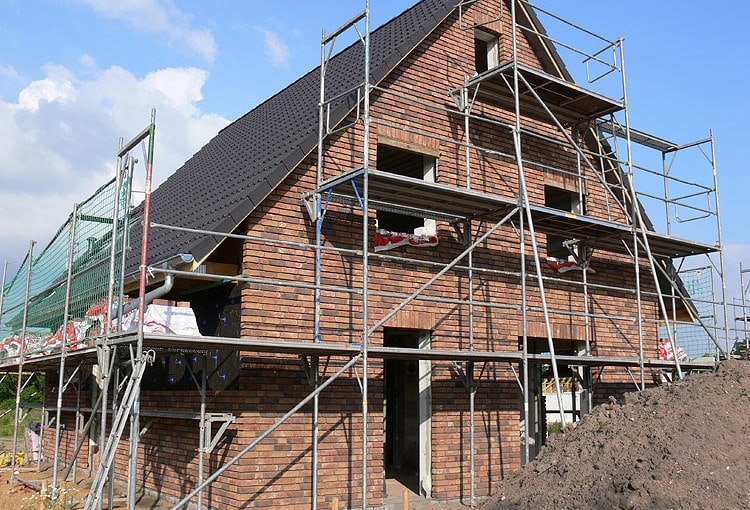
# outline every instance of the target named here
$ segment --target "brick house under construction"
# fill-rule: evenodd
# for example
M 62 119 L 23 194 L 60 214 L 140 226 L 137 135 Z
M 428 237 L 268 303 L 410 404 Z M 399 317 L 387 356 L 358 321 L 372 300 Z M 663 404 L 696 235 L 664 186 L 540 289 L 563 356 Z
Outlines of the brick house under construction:
M 696 320 L 694 308 L 674 270 L 673 260 L 722 251 L 718 245 L 657 232 L 635 190 L 632 157 L 616 149 L 623 139 L 662 153 L 683 149 L 629 127 L 624 92 L 613 98 L 576 84 L 532 6 L 521 0 L 423 0 L 378 29 L 369 31 L 369 7 L 342 28 L 322 38 L 322 64 L 221 131 L 130 214 L 130 250 L 109 249 L 118 231 L 89 247 L 112 257 L 115 277 L 125 295 L 118 301 L 116 284 L 103 315 L 108 318 L 137 308 L 144 333 L 112 332 L 66 354 L 68 367 L 58 367 L 59 353 L 23 362 L 47 370 L 47 409 L 58 409 L 58 419 L 43 428 L 44 457 L 97 471 L 87 507 L 108 498 L 103 488 L 111 466 L 116 479 L 129 480 L 129 498 L 141 487 L 171 501 L 209 508 L 347 508 L 385 505 L 389 479 L 424 497 L 472 504 L 537 453 L 545 438 L 547 421 L 572 421 L 606 398 L 647 385 L 676 362 L 660 359 L 660 328 L 672 320 Z M 146 329 L 149 310 L 157 302 L 169 313 L 193 314 L 200 334 Z M 590 87 L 623 72 L 620 40 L 607 44 L 613 63 L 596 54 L 586 58 L 601 68 Z M 58 390 L 75 360 L 82 361 L 78 384 L 58 398 Z M 355 25 L 358 40 L 337 54 L 332 44 Z M 126 155 L 141 139 L 121 150 L 119 171 L 133 172 Z M 64 324 L 93 303 L 84 303 L 77 313 L 66 307 Z M 670 352 L 679 351 L 674 338 L 667 333 Z M 95 416 L 109 411 L 104 423 Z

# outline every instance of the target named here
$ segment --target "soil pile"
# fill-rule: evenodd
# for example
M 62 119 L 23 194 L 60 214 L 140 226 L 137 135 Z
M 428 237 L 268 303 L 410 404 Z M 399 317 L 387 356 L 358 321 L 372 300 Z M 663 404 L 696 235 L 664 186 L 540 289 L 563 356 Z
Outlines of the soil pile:
M 603 509 L 731 509 L 750 508 L 750 486 L 747 482 L 750 463 L 750 361 L 729 360 L 720 364 L 715 372 L 691 375 L 676 383 L 626 395 L 625 402 L 598 406 L 572 428 L 568 427 L 563 434 L 551 437 L 536 459 L 516 474 L 500 484 L 496 496 L 483 505 L 482 509 Z

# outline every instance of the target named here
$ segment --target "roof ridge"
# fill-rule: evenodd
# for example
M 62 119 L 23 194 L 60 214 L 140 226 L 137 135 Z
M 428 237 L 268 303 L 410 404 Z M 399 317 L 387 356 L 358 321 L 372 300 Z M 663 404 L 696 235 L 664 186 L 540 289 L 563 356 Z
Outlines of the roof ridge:
M 318 111 L 320 84 L 318 65 L 222 129 L 157 188 L 152 195 L 152 216 L 155 222 L 212 231 L 231 232 L 254 210 L 317 145 Z M 379 83 L 456 8 L 460 0 L 421 0 L 373 30 L 371 34 L 371 81 Z M 180 252 L 191 252 L 197 261 L 201 261 L 215 249 L 223 239 L 167 230 L 152 231 L 149 243 L 149 260 L 161 260 Z M 364 82 L 362 62 L 364 51 L 359 41 L 355 41 L 332 56 L 326 69 L 329 98 L 351 89 Z M 342 98 L 332 108 L 332 123 L 339 124 L 356 104 L 356 100 Z M 138 267 L 132 252 L 140 251 L 134 245 L 128 265 L 130 271 Z M 141 227 L 136 223 L 132 238 L 136 246 L 141 240 L 136 231 Z
M 309 77 L 312 74 L 320 71 L 321 65 L 318 64 L 298 78 L 291 82 L 286 86 L 259 103 L 249 111 L 239 117 L 226 126 L 220 129 L 219 134 L 237 122 L 251 114 L 280 95 L 286 93 L 298 83 Z M 397 20 L 408 12 L 415 9 L 424 3 L 431 0 L 419 0 L 418 2 L 402 11 L 383 24 L 379 26 L 371 32 L 371 38 L 381 31 L 388 28 L 389 24 Z M 331 61 L 341 58 L 343 55 L 359 46 L 362 42 L 355 40 L 347 46 L 338 51 L 331 57 Z M 434 0 L 440 3 L 447 4 L 455 4 L 453 7 L 457 6 L 461 0 Z

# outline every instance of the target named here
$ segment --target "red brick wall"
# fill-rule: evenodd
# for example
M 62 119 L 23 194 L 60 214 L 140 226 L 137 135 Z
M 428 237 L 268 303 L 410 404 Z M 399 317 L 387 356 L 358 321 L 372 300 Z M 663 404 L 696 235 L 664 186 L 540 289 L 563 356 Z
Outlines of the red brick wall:
M 377 167 L 377 140 L 385 138 L 440 151 L 438 183 L 465 186 L 466 179 L 464 148 L 445 140 L 463 140 L 463 119 L 401 99 L 394 92 L 444 107 L 452 102 L 447 93 L 473 71 L 473 34 L 450 24 L 438 29 L 380 86 L 390 92 L 373 93 L 370 162 Z M 492 304 L 474 306 L 474 347 L 479 350 L 517 350 L 521 327 L 521 313 L 520 253 L 516 231 L 507 224 L 474 251 L 474 266 L 508 272 L 504 274 L 475 272 L 473 299 Z M 477 494 L 490 494 L 494 482 L 520 466 L 519 421 L 520 399 L 517 385 L 508 367 L 490 366 L 478 396 L 476 458 Z M 433 491 L 441 499 L 466 498 L 469 493 L 469 446 L 468 394 L 447 363 L 436 363 L 433 372 Z M 617 320 L 595 317 L 589 327 L 594 354 L 610 356 L 636 356 L 638 343 L 633 292 L 602 289 L 597 284 L 634 289 L 634 269 L 627 257 L 597 252 L 591 262 L 597 273 L 589 276 L 589 305 L 593 314 L 618 316 Z M 244 291 L 243 334 L 252 337 L 297 340 L 312 339 L 314 299 L 312 290 L 274 290 L 264 285 L 248 285 Z M 248 234 L 314 242 L 314 226 L 300 202 L 301 194 L 314 189 L 316 159 L 313 153 L 248 220 Z M 503 154 L 486 155 L 472 149 L 471 188 L 511 198 L 517 196 L 519 183 L 510 132 L 481 121 L 472 121 L 472 142 Z M 385 325 L 431 329 L 433 349 L 466 349 L 469 345 L 469 312 L 466 304 L 428 302 L 416 300 Z M 369 326 L 436 273 L 440 268 L 371 257 L 369 272 Z M 580 272 L 556 281 L 545 280 L 547 304 L 552 311 L 553 330 L 563 339 L 585 340 L 584 301 Z M 246 243 L 243 271 L 251 275 L 314 283 L 314 252 L 284 248 L 272 249 L 271 261 L 257 244 Z M 321 333 L 323 342 L 359 342 L 363 325 L 361 295 L 324 289 L 321 299 Z M 324 247 L 361 249 L 362 215 L 359 209 L 330 205 L 322 229 Z M 325 179 L 361 165 L 363 136 L 361 124 L 329 139 L 324 157 Z M 322 285 L 360 289 L 362 284 L 361 256 L 326 251 L 322 252 Z M 524 135 L 523 157 L 575 173 L 576 153 L 547 140 Z M 447 264 L 464 249 L 450 224 L 438 223 L 440 247 L 428 249 L 403 248 L 388 254 Z M 531 202 L 544 205 L 544 184 L 577 190 L 577 178 L 538 166 L 527 164 L 525 176 Z M 447 273 L 423 294 L 430 298 L 468 300 L 467 271 L 458 269 Z M 622 221 L 625 215 L 608 211 L 605 193 L 589 170 L 583 169 L 588 215 Z M 529 329 L 544 333 L 541 297 L 536 279 L 528 279 Z M 525 118 L 523 124 L 555 140 L 565 139 L 553 127 Z M 620 387 L 631 383 L 627 371 L 609 370 L 602 382 Z M 647 354 L 654 357 L 657 346 L 656 323 L 644 324 Z M 546 236 L 536 235 L 545 277 L 557 276 L 545 264 Z M 509 114 L 487 105 L 478 105 L 473 113 L 510 119 Z M 360 419 L 359 393 L 355 390 L 347 404 L 355 423 Z M 357 457 L 325 469 L 362 471 Z M 653 320 L 655 311 L 653 298 L 643 298 L 643 315 Z M 372 477 L 383 471 L 382 457 L 375 456 L 370 463 Z M 522 46 L 523 62 L 540 66 L 526 44 Z M 332 478 L 336 490 L 348 490 L 348 476 Z M 526 260 L 528 271 L 533 269 L 532 247 L 527 235 Z M 641 271 L 645 289 L 654 289 L 645 265 Z M 370 410 L 383 398 L 371 386 Z M 370 429 L 375 445 L 382 441 L 382 428 Z M 367 217 L 370 240 L 374 233 L 374 210 Z M 369 340 L 376 345 L 382 342 L 382 332 L 376 331 Z M 492 225 L 476 222 L 472 226 L 481 233 Z M 402 294 L 398 297 L 382 296 L 380 292 Z M 371 483 L 373 503 L 379 501 Z
M 92 467 L 89 461 L 90 455 L 88 438 L 84 438 L 78 454 L 74 459 L 76 444 L 80 439 L 83 426 L 90 416 L 90 412 L 84 410 L 79 415 L 79 426 L 76 430 L 76 413 L 69 410 L 62 410 L 60 424 L 60 446 L 58 451 L 59 461 L 64 465 L 68 465 L 76 459 L 78 468 L 88 470 Z M 50 422 L 46 428 L 42 429 L 41 435 L 43 457 L 50 460 L 54 459 L 56 426 L 53 420 L 56 416 L 57 400 L 57 393 L 59 380 L 57 374 L 50 372 L 46 377 L 45 404 L 50 413 Z M 74 384 L 70 384 L 63 395 L 62 402 L 62 407 L 68 409 L 81 409 L 90 408 L 93 404 L 90 390 L 84 390 L 80 392 L 80 402 Z M 79 385 L 79 381 L 74 381 Z
M 438 183 L 465 186 L 467 177 L 464 148 L 450 140 L 464 141 L 463 117 L 402 99 L 393 93 L 408 95 L 440 107 L 452 107 L 447 93 L 473 74 L 473 32 L 459 29 L 457 12 L 412 52 L 372 96 L 370 160 L 377 167 L 377 140 L 390 139 L 439 151 Z M 212 507 L 308 507 L 311 495 L 311 408 L 309 404 L 218 479 L 206 497 Z M 294 356 L 261 361 L 254 355 L 243 360 L 239 390 L 209 395 L 211 410 L 234 413 L 238 418 L 210 458 L 210 470 L 218 468 L 311 391 L 300 365 Z M 507 223 L 474 250 L 473 265 L 492 272 L 475 271 L 473 344 L 476 350 L 516 351 L 522 330 L 519 238 L 514 226 Z M 356 506 L 361 498 L 362 446 L 361 392 L 352 370 L 321 395 L 319 496 L 321 508 L 329 508 L 334 498 L 344 507 Z M 496 482 L 520 466 L 519 417 L 522 407 L 517 383 L 507 364 L 487 364 L 476 397 L 476 494 L 490 494 Z M 451 363 L 434 361 L 432 376 L 432 471 L 434 496 L 442 500 L 469 497 L 469 394 Z M 590 338 L 595 355 L 636 356 L 638 347 L 633 264 L 627 257 L 597 252 L 590 263 L 597 271 L 589 276 Z M 188 493 L 196 484 L 198 433 L 195 421 L 157 419 L 143 439 L 139 483 L 175 498 Z M 313 341 L 314 292 L 309 289 L 246 283 L 243 288 L 242 337 L 257 339 Z M 415 300 L 385 325 L 431 330 L 433 349 L 468 349 L 470 345 L 468 272 L 459 266 L 442 277 L 422 295 L 453 302 Z M 362 334 L 362 260 L 359 254 L 324 250 L 321 259 L 321 337 L 324 342 L 360 342 Z M 315 229 L 300 198 L 315 188 L 316 154 L 312 154 L 255 210 L 246 222 L 246 234 L 273 239 L 315 243 Z M 518 195 L 519 181 L 510 130 L 473 119 L 471 144 L 493 149 L 492 155 L 471 148 L 471 189 L 514 199 Z M 552 125 L 524 118 L 521 125 L 541 133 L 549 139 L 522 135 L 523 157 L 541 163 L 524 167 L 530 201 L 544 205 L 544 185 L 577 190 L 578 180 L 544 165 L 576 173 L 576 152 L 553 142 L 565 139 Z M 373 257 L 369 266 L 369 327 L 439 270 L 437 266 Z M 312 285 L 315 277 L 314 250 L 246 241 L 243 250 L 242 272 L 249 276 Z M 580 272 L 544 282 L 555 337 L 582 342 L 587 335 Z M 369 503 L 382 504 L 383 478 L 383 399 L 382 362 L 372 360 L 369 390 Z M 332 203 L 321 227 L 324 247 L 361 251 L 363 215 L 358 209 Z M 325 146 L 324 175 L 327 179 L 362 163 L 363 130 L 360 124 L 329 138 Z M 451 225 L 438 222 L 439 248 L 401 248 L 387 254 L 446 264 L 465 249 Z M 605 191 L 586 166 L 582 172 L 589 215 L 623 221 L 623 214 L 609 211 Z M 196 410 L 199 403 L 194 392 L 147 392 L 142 407 L 162 408 L 167 400 L 173 408 Z M 537 278 L 527 279 L 529 335 L 546 337 Z M 630 376 L 622 369 L 607 369 L 599 382 L 601 388 L 618 389 L 630 384 Z M 488 12 L 497 12 L 496 0 L 487 0 L 468 8 L 465 21 L 488 19 Z M 647 356 L 656 356 L 658 337 L 655 321 L 643 324 Z M 487 104 L 476 104 L 473 114 L 511 120 L 511 114 Z M 520 59 L 528 65 L 541 66 L 520 33 Z M 559 276 L 544 264 L 547 237 L 536 234 L 544 277 Z M 644 317 L 654 321 L 656 308 L 653 298 L 645 296 L 642 306 Z M 123 441 L 117 461 L 118 474 L 126 472 L 127 441 Z M 534 271 L 533 247 L 527 235 L 525 247 L 526 270 Z M 640 269 L 644 289 L 654 291 L 646 265 Z M 481 234 L 493 225 L 477 220 L 472 223 L 472 232 Z M 370 241 L 374 233 L 375 212 L 369 211 L 366 219 Z M 502 24 L 492 26 L 505 35 L 510 29 L 507 8 Z M 508 59 L 510 47 L 507 37 L 501 41 L 501 61 Z M 382 327 L 370 337 L 371 344 L 382 344 Z M 325 376 L 346 361 L 335 357 Z M 602 285 L 621 287 L 625 290 L 602 289 Z

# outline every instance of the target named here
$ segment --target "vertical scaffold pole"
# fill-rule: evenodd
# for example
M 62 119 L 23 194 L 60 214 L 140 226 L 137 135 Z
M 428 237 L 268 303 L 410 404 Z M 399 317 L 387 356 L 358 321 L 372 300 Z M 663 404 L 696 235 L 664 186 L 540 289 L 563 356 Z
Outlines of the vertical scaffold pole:
M 625 131 L 626 135 L 629 190 L 632 203 L 632 216 L 636 280 L 636 289 L 638 305 L 638 324 L 640 357 L 641 387 L 645 387 L 645 376 L 644 353 L 641 306 L 640 267 L 638 255 L 638 231 L 639 227 L 647 262 L 648 262 L 657 294 L 659 311 L 665 322 L 667 332 L 674 357 L 676 376 L 681 377 L 681 368 L 677 353 L 677 347 L 671 328 L 670 320 L 656 271 L 656 262 L 653 256 L 648 239 L 647 230 L 638 200 L 634 179 L 634 170 L 631 133 L 630 129 L 627 88 L 626 83 L 626 70 L 624 54 L 624 38 L 619 39 L 622 74 L 622 82 L 625 122 Z
M 73 207 L 69 242 L 68 261 L 63 319 L 63 332 L 59 371 L 59 378 L 56 405 L 56 415 L 54 448 L 52 482 L 53 491 L 58 491 L 57 479 L 59 464 L 59 451 L 61 427 L 61 411 L 63 403 L 63 391 L 66 385 L 65 378 L 65 366 L 67 353 L 68 335 L 68 329 L 67 325 L 69 320 L 71 289 L 73 269 L 73 265 L 75 257 L 75 246 L 77 230 L 78 216 L 78 206 L 77 202 Z
M 472 506 L 476 505 L 475 488 L 475 396 L 476 390 L 473 377 L 473 363 L 469 380 L 470 428 L 470 501 Z M 462 103 L 464 114 L 466 180 L 466 188 L 471 190 L 471 161 L 470 154 L 471 150 L 470 127 L 470 110 L 468 89 L 465 85 L 461 90 Z M 475 339 L 474 324 L 474 275 L 473 250 L 467 254 L 468 270 L 469 327 L 469 349 L 473 352 Z M 471 221 L 465 221 L 464 245 L 469 245 L 471 241 L 472 229 Z M 467 362 L 465 373 L 469 374 L 469 363 Z M 465 77 L 465 84 L 469 80 Z
M 118 143 L 118 155 L 116 165 L 116 183 L 114 197 L 113 225 L 111 238 L 110 257 L 107 303 L 106 328 L 103 334 L 105 340 L 104 345 L 100 347 L 99 370 L 101 386 L 98 390 L 102 392 L 101 405 L 101 416 L 99 428 L 99 453 L 103 450 L 106 441 L 107 417 L 107 400 L 109 384 L 108 367 L 111 354 L 108 340 L 112 331 L 111 324 L 114 317 L 112 309 L 116 271 L 117 235 L 119 216 L 119 206 L 123 183 L 123 173 L 127 165 L 123 165 L 123 158 L 121 152 L 123 148 L 124 140 L 121 136 Z M 124 271 L 120 271 L 120 282 Z M 125 227 L 123 223 L 123 237 L 125 234 Z M 125 249 L 123 244 L 123 258 Z
M 143 224 L 139 288 L 137 348 L 135 354 L 135 361 L 140 364 L 147 363 L 146 358 L 143 353 L 143 343 L 144 339 L 143 328 L 146 307 L 145 300 L 147 280 L 148 250 L 148 244 L 150 225 L 150 208 L 152 187 L 155 122 L 156 109 L 152 109 L 148 136 L 149 140 L 145 166 L 146 166 L 145 194 L 143 212 Z M 140 429 L 140 383 L 133 390 L 135 394 L 131 422 L 132 439 L 130 447 L 131 461 L 129 468 L 128 487 L 128 505 L 131 510 L 135 506 L 134 496 L 137 477 L 137 459 Z M 134 366 L 131 377 L 140 372 Z
M 368 390 L 369 368 L 368 350 L 369 344 L 368 312 L 369 290 L 369 257 L 368 253 L 369 241 L 369 223 L 368 219 L 369 203 L 369 183 L 370 117 L 370 94 L 371 90 L 370 77 L 370 0 L 366 0 L 364 55 L 365 60 L 364 79 L 363 136 L 363 236 L 363 326 L 362 350 L 363 370 L 362 393 L 362 412 L 363 416 L 362 447 L 363 454 L 362 463 L 363 478 L 362 483 L 362 509 L 367 510 L 368 470 L 368 448 L 367 444 L 368 436 Z
M 749 270 L 743 269 L 742 261 L 740 263 L 740 279 L 741 287 L 742 309 L 742 316 L 744 337 L 745 341 L 746 353 L 750 352 L 750 339 L 748 339 L 748 328 L 747 324 L 748 320 L 748 316 L 746 298 L 746 292 L 744 278 L 744 274 Z M 730 353 L 728 350 L 727 352 L 728 356 Z
M 200 405 L 199 444 L 198 484 L 201 485 L 204 479 L 204 473 L 205 457 L 207 446 L 211 441 L 206 439 L 210 437 L 210 424 L 207 431 L 206 429 L 206 376 L 200 375 L 201 381 L 199 391 L 201 400 Z M 197 510 L 203 510 L 203 491 L 201 490 L 197 496 Z
M 18 427 L 20 420 L 20 395 L 22 388 L 22 378 L 24 354 L 26 343 L 26 334 L 28 315 L 30 289 L 32 276 L 33 256 L 33 251 L 36 241 L 30 241 L 27 259 L 28 264 L 23 313 L 20 346 L 18 357 L 18 366 L 15 411 L 14 430 L 11 463 L 11 483 L 15 482 L 16 457 L 18 444 Z
M 720 263 L 722 292 L 722 300 L 724 320 L 725 338 L 725 344 L 727 356 L 730 352 L 730 345 L 729 318 L 727 300 L 726 278 L 723 237 L 720 206 L 716 156 L 713 128 L 710 132 L 711 160 L 713 174 L 716 205 L 716 213 L 718 233 L 718 242 Z
M 511 2 L 513 60 L 515 64 L 513 68 L 513 82 L 515 122 L 512 132 L 516 161 L 518 169 L 519 203 L 522 207 L 520 214 L 526 216 L 535 264 L 535 272 L 540 295 L 549 350 L 559 409 L 563 410 L 564 408 L 553 339 L 550 319 L 540 261 L 533 220 L 529 203 L 528 191 L 526 187 L 525 176 L 521 145 L 521 117 L 519 89 L 518 44 L 516 33 L 517 29 L 516 8 L 516 2 Z M 565 413 L 561 412 L 561 421 L 563 428 L 566 424 Z
M 3 265 L 2 283 L 0 285 L 0 326 L 2 325 L 3 309 L 4 305 L 5 293 L 5 288 L 7 275 L 8 261 L 6 260 Z M 6 375 L 3 375 L 0 381 L 1 383 L 5 379 Z
M 623 39 L 621 37 L 618 41 L 622 69 L 621 76 L 625 122 L 625 135 L 626 143 L 628 191 L 631 202 L 631 223 L 632 231 L 634 268 L 637 308 L 637 323 L 639 354 L 640 388 L 645 388 L 645 361 L 643 330 L 642 300 L 640 266 L 638 236 L 638 228 L 644 225 L 639 221 L 640 215 L 638 199 L 635 189 L 633 159 L 628 107 L 628 99 L 625 68 Z M 657 294 L 661 292 L 657 282 Z M 667 316 L 664 321 L 669 321 Z M 649 259 L 650 263 L 654 261 Z
M 2 325 L 2 316 L 4 304 L 5 290 L 6 279 L 7 275 L 8 261 L 5 261 L 3 265 L 3 271 L 2 282 L 0 285 L 0 325 Z
M 314 199 L 315 225 L 316 231 L 315 254 L 314 327 L 314 343 L 320 342 L 321 328 L 321 261 L 322 223 L 323 219 L 322 215 L 320 194 L 316 191 Z M 320 90 L 318 110 L 319 117 L 318 122 L 318 136 L 316 182 L 316 190 L 323 183 L 323 150 L 325 134 L 324 110 L 325 98 L 325 79 L 327 67 L 326 50 L 326 32 L 323 28 L 321 38 Z M 319 396 L 316 392 L 313 402 L 313 416 L 312 431 L 313 447 L 312 470 L 312 510 L 317 510 L 318 483 L 319 427 Z M 313 372 L 313 383 L 317 389 L 319 383 L 317 363 L 310 367 Z

